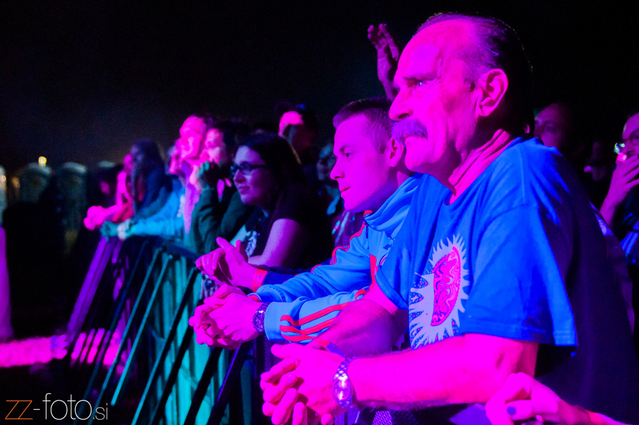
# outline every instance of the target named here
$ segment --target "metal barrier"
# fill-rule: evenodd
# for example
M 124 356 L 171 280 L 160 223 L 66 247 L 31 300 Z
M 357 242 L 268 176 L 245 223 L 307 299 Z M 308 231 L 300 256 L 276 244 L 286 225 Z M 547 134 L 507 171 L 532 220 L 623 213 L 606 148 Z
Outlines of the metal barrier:
M 232 424 L 254 424 L 267 422 L 260 411 L 258 387 L 255 380 L 261 361 L 254 362 L 252 356 L 259 344 L 244 344 L 233 352 L 219 348 L 212 349 L 196 344 L 188 320 L 199 301 L 200 275 L 194 265 L 197 254 L 158 238 L 131 238 L 124 242 L 103 239 L 99 245 L 75 306 L 67 331 L 67 338 L 72 349 L 70 371 L 74 376 L 75 390 L 94 406 L 108 406 L 109 411 L 123 423 L 138 424 L 217 424 L 227 421 Z M 75 423 L 93 423 L 91 412 L 78 412 L 77 418 L 91 417 L 86 420 L 77 419 Z M 247 358 L 253 365 L 252 370 L 244 366 Z

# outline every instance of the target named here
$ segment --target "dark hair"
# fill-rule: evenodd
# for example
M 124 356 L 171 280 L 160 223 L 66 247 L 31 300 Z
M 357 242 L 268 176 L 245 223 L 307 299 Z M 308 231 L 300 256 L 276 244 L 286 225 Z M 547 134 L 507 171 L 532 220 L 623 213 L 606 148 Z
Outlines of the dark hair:
M 134 166 L 132 172 L 131 180 L 133 184 L 133 194 L 135 199 L 139 195 L 138 192 L 145 193 L 147 189 L 147 181 L 152 172 L 157 168 L 164 169 L 164 163 L 157 143 L 150 139 L 139 139 L 133 143 L 133 147 L 137 147 L 137 149 L 143 153 L 143 159 L 141 163 L 136 163 L 134 157 Z
M 305 127 L 309 130 L 313 132 L 318 133 L 319 129 L 319 122 L 315 112 L 306 105 L 302 104 L 294 105 L 293 103 L 286 101 L 282 101 L 277 104 L 275 110 L 279 121 L 284 113 L 292 111 L 298 112 L 302 117 L 303 122 Z
M 139 139 L 134 142 L 132 146 L 136 148 L 143 153 L 144 159 L 143 163 L 138 166 L 140 167 L 139 171 L 146 172 L 144 171 L 149 171 L 155 168 L 159 165 L 163 165 L 163 160 L 160 151 L 159 147 L 156 142 L 150 139 Z
M 492 69 L 502 69 L 508 78 L 509 85 L 504 100 L 512 117 L 517 119 L 522 125 L 527 124 L 532 128 L 534 120 L 532 109 L 532 93 L 533 89 L 532 72 L 532 67 L 526 55 L 522 44 L 515 30 L 500 20 L 493 17 L 455 13 L 442 13 L 430 17 L 424 24 L 419 27 L 418 32 L 436 23 L 452 20 L 461 20 L 473 24 L 478 42 L 471 46 L 461 49 L 459 56 L 468 66 L 472 78 L 477 78 L 479 73 Z
M 298 158 L 290 144 L 286 140 L 271 132 L 260 131 L 251 133 L 242 140 L 239 146 L 244 146 L 258 153 L 268 168 L 274 175 L 280 187 L 284 187 L 292 183 L 301 182 L 305 182 L 305 178 L 304 173 Z
M 639 114 L 639 106 L 637 107 L 635 107 L 632 109 L 630 111 L 626 117 L 625 123 L 626 122 L 631 118 L 636 115 Z
M 223 136 L 223 142 L 229 155 L 234 155 L 238 148 L 238 144 L 249 132 L 250 126 L 242 120 L 231 118 L 233 119 L 217 121 L 210 128 L 219 130 Z
M 391 138 L 393 122 L 389 116 L 389 110 L 392 102 L 389 99 L 376 97 L 354 101 L 349 103 L 340 109 L 333 119 L 333 124 L 336 129 L 341 124 L 348 119 L 362 114 L 367 119 L 366 134 L 373 142 L 378 152 L 381 153 L 385 151 L 388 141 Z
M 219 118 L 207 112 L 198 112 L 200 113 L 195 113 L 190 115 L 189 117 L 195 117 L 201 119 L 205 125 L 206 126 L 205 133 L 211 129 L 212 128 L 214 128 L 215 123 L 220 120 L 219 119 Z

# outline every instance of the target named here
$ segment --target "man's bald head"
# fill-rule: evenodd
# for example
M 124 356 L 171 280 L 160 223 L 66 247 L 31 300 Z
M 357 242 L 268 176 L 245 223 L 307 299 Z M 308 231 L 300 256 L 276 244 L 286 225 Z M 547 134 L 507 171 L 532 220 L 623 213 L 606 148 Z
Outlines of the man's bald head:
M 467 65 L 467 77 L 471 82 L 476 80 L 478 76 L 491 69 L 502 69 L 508 78 L 509 86 L 504 99 L 511 119 L 515 118 L 523 124 L 527 124 L 532 128 L 533 123 L 532 104 L 532 68 L 524 51 L 523 46 L 514 29 L 498 19 L 491 17 L 474 16 L 452 13 L 445 13 L 432 16 L 419 28 L 416 36 L 425 29 L 430 28 L 438 32 L 442 41 L 446 41 L 446 47 L 442 46 L 451 53 L 451 57 L 461 60 Z

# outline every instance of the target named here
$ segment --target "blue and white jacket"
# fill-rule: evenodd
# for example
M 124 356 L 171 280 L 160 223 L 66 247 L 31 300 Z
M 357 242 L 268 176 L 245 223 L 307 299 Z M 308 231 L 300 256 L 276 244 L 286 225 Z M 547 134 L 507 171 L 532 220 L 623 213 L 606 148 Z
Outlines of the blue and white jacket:
M 405 181 L 385 202 L 378 211 L 365 215 L 363 228 L 353 235 L 348 246 L 341 246 L 336 248 L 329 263 L 316 266 L 309 272 L 299 274 L 278 285 L 265 285 L 259 288 L 255 294 L 263 302 L 271 302 L 266 311 L 264 327 L 267 338 L 272 341 L 285 340 L 304 344 L 309 342 L 328 329 L 337 314 L 350 302 L 360 298 L 366 293 L 373 280 L 378 267 L 382 264 L 392 245 L 402 225 L 409 209 L 412 197 L 421 179 L 432 177 L 416 174 Z

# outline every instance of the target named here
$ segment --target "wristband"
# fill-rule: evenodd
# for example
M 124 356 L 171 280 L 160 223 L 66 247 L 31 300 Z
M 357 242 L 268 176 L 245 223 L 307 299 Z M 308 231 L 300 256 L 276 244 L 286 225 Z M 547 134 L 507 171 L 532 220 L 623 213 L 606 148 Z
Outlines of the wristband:
M 256 292 L 258 288 L 262 286 L 264 280 L 267 274 L 267 271 L 262 269 L 257 269 L 254 274 L 253 276 L 252 283 L 252 292 Z

